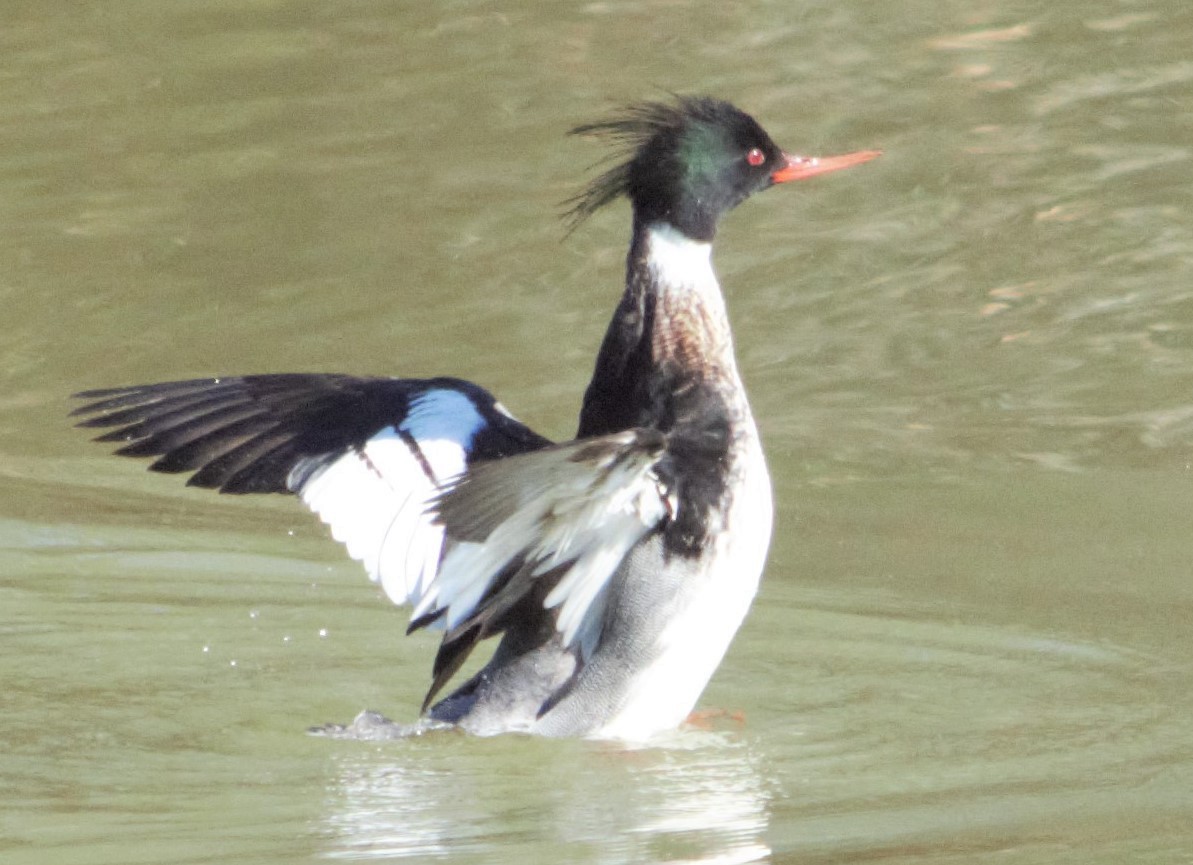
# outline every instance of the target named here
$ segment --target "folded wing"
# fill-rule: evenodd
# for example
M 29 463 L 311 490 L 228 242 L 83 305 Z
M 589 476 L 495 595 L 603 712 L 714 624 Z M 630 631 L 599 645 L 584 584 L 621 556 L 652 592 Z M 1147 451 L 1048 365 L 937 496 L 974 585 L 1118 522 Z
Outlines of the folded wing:
M 592 655 L 601 634 L 608 584 L 631 548 L 675 512 L 675 499 L 654 470 L 666 452 L 666 439 L 656 430 L 636 429 L 610 435 L 570 442 L 500 460 L 476 464 L 449 484 L 434 504 L 437 520 L 444 526 L 449 542 L 437 576 L 415 609 L 412 628 L 435 622 L 447 628 L 434 668 L 434 680 L 427 702 L 461 665 L 476 643 L 507 626 L 504 616 L 527 597 L 543 596 L 543 608 L 556 611 L 555 625 L 565 647 L 576 649 L 582 662 Z

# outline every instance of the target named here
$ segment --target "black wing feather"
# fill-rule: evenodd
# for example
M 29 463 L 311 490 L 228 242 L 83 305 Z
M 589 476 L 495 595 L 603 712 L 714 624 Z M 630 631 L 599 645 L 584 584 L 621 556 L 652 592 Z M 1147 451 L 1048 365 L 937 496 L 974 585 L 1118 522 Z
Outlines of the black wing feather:
M 75 396 L 90 401 L 71 412 L 85 428 L 117 427 L 95 439 L 106 442 L 126 442 L 117 454 L 138 457 L 157 456 L 150 469 L 167 473 L 196 472 L 187 483 L 228 493 L 292 492 L 291 472 L 302 463 L 307 475 L 319 465 L 304 462 L 322 456 L 332 461 L 351 448 L 358 448 L 379 431 L 402 422 L 415 398 L 437 388 L 456 390 L 471 399 L 487 421 L 468 456 L 470 460 L 496 458 L 542 447 L 550 442 L 502 412 L 491 394 L 474 384 L 454 378 L 412 379 L 366 378 L 332 374 L 276 374 L 181 381 L 84 391 Z

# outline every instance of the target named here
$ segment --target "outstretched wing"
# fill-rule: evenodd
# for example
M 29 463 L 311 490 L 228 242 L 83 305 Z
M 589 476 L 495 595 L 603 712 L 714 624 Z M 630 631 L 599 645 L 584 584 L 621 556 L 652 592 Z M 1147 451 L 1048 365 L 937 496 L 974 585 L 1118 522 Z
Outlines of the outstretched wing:
M 425 707 L 480 641 L 511 626 L 509 614 L 529 598 L 552 619 L 564 645 L 588 659 L 601 636 L 608 584 L 632 547 L 676 512 L 676 499 L 655 470 L 667 454 L 667 437 L 655 430 L 637 429 L 555 445 L 514 419 L 483 388 L 450 377 L 425 380 L 287 374 L 196 380 L 82 392 L 76 396 L 90 401 L 74 411 L 83 427 L 115 427 L 96 441 L 125 442 L 118 455 L 158 458 L 149 467 L 162 472 L 193 472 L 187 483 L 228 493 L 289 492 L 298 494 L 396 603 L 414 605 L 410 630 L 433 625 L 445 630 Z
M 427 511 L 442 485 L 477 460 L 491 460 L 543 447 L 550 442 L 511 417 L 484 388 L 459 379 L 389 379 L 320 374 L 278 374 L 183 381 L 83 392 L 76 396 L 90 401 L 74 411 L 83 427 L 116 427 L 96 441 L 126 443 L 116 454 L 157 458 L 149 468 L 165 473 L 194 472 L 187 484 L 233 493 L 291 492 L 299 495 L 395 603 L 418 603 L 434 580 L 443 547 L 443 528 Z

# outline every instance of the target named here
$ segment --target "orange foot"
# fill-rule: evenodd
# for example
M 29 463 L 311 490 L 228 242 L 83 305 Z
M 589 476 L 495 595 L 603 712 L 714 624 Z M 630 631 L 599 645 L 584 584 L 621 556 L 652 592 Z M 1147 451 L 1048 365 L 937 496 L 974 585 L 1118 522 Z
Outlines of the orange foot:
M 715 721 L 726 719 L 738 727 L 744 726 L 746 719 L 744 711 L 740 710 L 714 709 L 706 709 L 692 712 L 686 720 L 687 724 L 706 730 L 713 729 Z

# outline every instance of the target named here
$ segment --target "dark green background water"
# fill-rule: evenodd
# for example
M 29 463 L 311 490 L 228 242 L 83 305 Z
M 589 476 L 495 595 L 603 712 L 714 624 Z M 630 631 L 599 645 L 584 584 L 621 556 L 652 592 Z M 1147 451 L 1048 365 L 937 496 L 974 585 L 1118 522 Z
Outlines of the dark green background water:
M 1193 150 L 1193 5 L 1171 2 L 502 3 L 121 2 L 1 4 L 0 9 L 0 859 L 9 865 L 415 859 L 473 862 L 1193 863 Z M 701 706 L 745 713 L 661 748 L 633 752 L 587 743 L 440 736 L 380 746 L 306 738 L 306 725 L 349 718 L 365 706 L 411 720 L 426 683 L 434 638 L 402 638 L 404 620 L 293 500 L 217 498 L 106 455 L 64 420 L 67 393 L 83 388 L 222 373 L 309 370 L 475 378 L 543 433 L 566 438 L 620 283 L 629 212 L 618 205 L 564 240 L 557 204 L 582 186 L 602 152 L 563 133 L 620 103 L 670 90 L 726 96 L 754 113 L 786 149 L 809 154 L 882 147 L 881 161 L 754 199 L 725 223 L 716 256 L 777 488 L 776 539 L 760 599 Z

